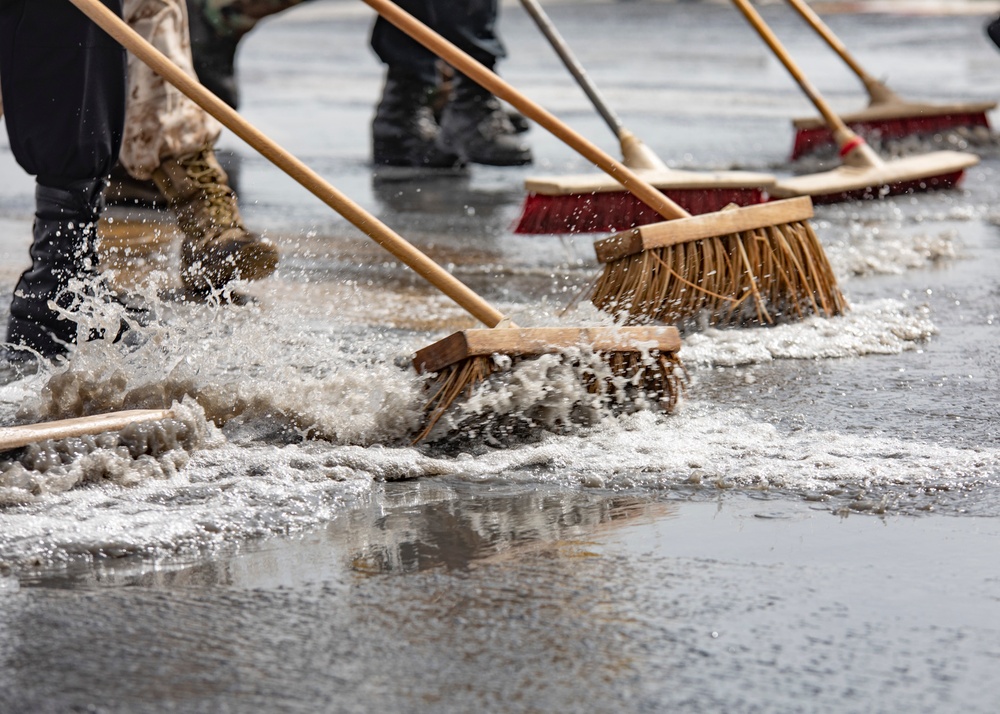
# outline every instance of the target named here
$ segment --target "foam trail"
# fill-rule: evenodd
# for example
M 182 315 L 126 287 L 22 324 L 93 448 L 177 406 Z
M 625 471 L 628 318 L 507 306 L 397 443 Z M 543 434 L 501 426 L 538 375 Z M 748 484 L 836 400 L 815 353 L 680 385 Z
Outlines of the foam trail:
M 853 306 L 851 311 L 835 318 L 811 317 L 803 321 L 756 329 L 728 330 L 711 329 L 685 336 L 682 356 L 687 364 L 699 366 L 731 366 L 759 364 L 779 359 L 827 359 L 857 357 L 874 354 L 895 354 L 916 349 L 937 332 L 925 309 L 912 310 L 897 300 L 882 300 Z

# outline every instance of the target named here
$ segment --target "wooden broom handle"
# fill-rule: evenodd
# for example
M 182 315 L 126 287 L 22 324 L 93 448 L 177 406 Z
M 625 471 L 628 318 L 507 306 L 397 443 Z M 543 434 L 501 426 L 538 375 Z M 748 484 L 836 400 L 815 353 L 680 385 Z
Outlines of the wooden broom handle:
M 431 259 L 324 180 L 304 164 L 263 134 L 226 104 L 185 73 L 98 0 L 69 0 L 106 32 L 180 91 L 304 187 L 454 301 L 483 324 L 494 327 L 505 320 L 505 316 Z
M 880 92 L 891 93 L 885 86 L 866 71 L 849 52 L 847 48 L 817 13 L 802 0 L 786 0 L 826 43 L 835 51 L 854 73 L 858 76 L 874 99 Z
M 669 170 L 662 160 L 637 137 L 626 128 L 616 113 L 610 108 L 602 95 L 542 7 L 537 0 L 520 0 L 527 14 L 531 17 L 570 73 L 614 134 L 619 140 L 622 153 L 622 163 L 629 168 L 653 170 L 664 172 Z
M 386 20 L 478 84 L 509 103 L 607 173 L 631 193 L 667 220 L 690 217 L 690 214 L 632 171 L 583 137 L 542 107 L 525 96 L 479 62 L 389 0 L 362 0 Z
M 537 0 L 520 0 L 522 6 L 538 27 L 567 69 L 577 82 L 616 137 L 626 130 L 623 123 L 614 111 L 610 108 L 584 68 L 573 54 L 568 45 Z
M 0 428 L 0 452 L 18 448 L 41 441 L 52 439 L 62 439 L 122 430 L 131 424 L 143 422 L 164 420 L 175 416 L 171 409 L 146 409 L 114 412 L 41 423 L 4 427 Z
M 783 64 L 812 102 L 836 137 L 840 145 L 855 139 L 855 135 L 829 106 L 818 91 L 792 59 L 790 55 L 760 15 L 748 0 L 733 0 L 734 3 Z

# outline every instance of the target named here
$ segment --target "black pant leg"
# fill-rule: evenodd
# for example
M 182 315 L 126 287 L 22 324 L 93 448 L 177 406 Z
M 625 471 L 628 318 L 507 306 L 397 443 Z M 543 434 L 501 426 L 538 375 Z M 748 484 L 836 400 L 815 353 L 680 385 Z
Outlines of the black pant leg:
M 496 33 L 498 0 L 397 0 L 398 5 L 479 61 L 492 68 L 497 60 L 506 55 L 505 48 Z M 418 76 L 428 84 L 436 82 L 435 55 L 379 16 L 373 27 L 371 45 L 378 57 L 391 68 L 404 70 Z
M 0 4 L 0 83 L 2 87 L 7 128 L 13 154 L 20 165 L 43 185 L 61 187 L 80 180 L 106 176 L 117 159 L 124 124 L 126 68 L 125 50 L 67 0 L 3 0 Z M 122 0 L 101 0 L 120 16 Z

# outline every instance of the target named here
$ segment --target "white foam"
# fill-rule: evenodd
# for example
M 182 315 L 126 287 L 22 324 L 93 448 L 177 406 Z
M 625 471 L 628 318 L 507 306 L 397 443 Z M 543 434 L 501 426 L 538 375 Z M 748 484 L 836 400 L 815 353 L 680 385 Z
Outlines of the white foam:
M 925 308 L 913 309 L 896 300 L 882 300 L 854 305 L 848 313 L 834 318 L 811 317 L 800 322 L 753 329 L 711 329 L 685 336 L 680 355 L 686 364 L 694 366 L 733 366 L 765 363 L 778 359 L 823 359 L 857 357 L 873 354 L 894 354 L 915 349 L 937 332 Z
M 603 421 L 571 435 L 547 435 L 534 444 L 448 458 L 428 456 L 413 448 L 345 447 L 319 441 L 285 447 L 221 444 L 193 452 L 183 469 L 128 486 L 106 483 L 49 494 L 38 502 L 0 511 L 0 557 L 9 562 L 57 562 L 72 558 L 203 549 L 265 535 L 290 532 L 332 520 L 353 499 L 365 493 L 375 481 L 448 475 L 475 481 L 495 479 L 610 488 L 668 489 L 675 487 L 785 489 L 801 494 L 822 493 L 843 487 L 868 488 L 893 485 L 950 487 L 998 470 L 1000 453 L 992 448 L 965 450 L 878 436 L 855 436 L 815 431 L 784 432 L 737 409 L 725 410 L 690 404 L 669 418 L 649 411 Z

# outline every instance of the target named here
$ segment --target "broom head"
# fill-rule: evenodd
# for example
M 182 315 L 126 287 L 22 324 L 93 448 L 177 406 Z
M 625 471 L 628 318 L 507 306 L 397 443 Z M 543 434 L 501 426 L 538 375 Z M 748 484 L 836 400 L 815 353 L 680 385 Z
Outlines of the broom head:
M 522 234 L 542 234 L 612 232 L 661 221 L 663 217 L 634 196 L 612 177 L 604 173 L 566 176 L 544 176 L 526 179 L 525 186 L 528 196 L 513 232 Z M 665 169 L 655 170 L 636 170 L 637 174 L 688 212 L 695 215 L 713 212 L 731 204 L 743 206 L 764 203 L 768 197 L 768 188 L 775 183 L 775 177 L 768 174 L 738 171 L 698 172 Z
M 810 314 L 836 315 L 848 309 L 825 254 L 808 221 L 814 214 L 810 198 L 798 198 L 742 208 L 734 207 L 711 214 L 657 223 L 614 235 L 595 244 L 598 260 L 606 265 L 591 291 L 590 300 L 598 307 L 634 324 L 651 320 L 693 326 L 701 324 L 720 325 L 771 324 L 778 316 L 800 319 Z
M 844 165 L 829 171 L 780 180 L 769 190 L 775 197 L 810 196 L 815 203 L 831 203 L 843 200 L 860 199 L 876 199 L 892 195 L 951 188 L 957 185 L 967 168 L 976 165 L 980 159 L 974 154 L 952 151 L 939 151 L 925 154 L 878 162 L 871 166 L 854 166 Z
M 927 136 L 960 129 L 990 129 L 987 113 L 998 106 L 995 102 L 941 104 L 913 103 L 899 100 L 873 104 L 858 112 L 840 115 L 841 119 L 855 132 L 869 141 L 901 139 L 910 136 Z M 796 160 L 810 154 L 837 147 L 836 140 L 822 117 L 793 118 L 793 125 L 796 131 L 791 160 Z
M 493 374 L 524 360 L 546 354 L 561 354 L 576 349 L 584 349 L 600 354 L 610 367 L 616 380 L 592 380 L 586 385 L 591 392 L 605 390 L 612 393 L 626 385 L 637 388 L 656 400 L 666 412 L 673 409 L 684 387 L 684 376 L 678 355 L 681 345 L 678 329 L 671 326 L 650 327 L 604 327 L 510 328 L 474 329 L 457 332 L 417 352 L 412 363 L 418 373 L 433 373 L 426 405 L 423 429 L 413 442 L 424 439 L 457 398 L 471 394 L 474 388 Z

